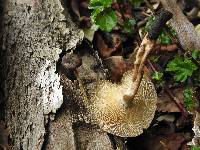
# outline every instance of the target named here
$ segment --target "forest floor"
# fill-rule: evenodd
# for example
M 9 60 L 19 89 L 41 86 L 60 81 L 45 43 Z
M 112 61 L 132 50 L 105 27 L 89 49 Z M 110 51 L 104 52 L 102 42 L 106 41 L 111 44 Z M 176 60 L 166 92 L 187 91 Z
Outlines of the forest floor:
M 199 111 L 200 85 L 199 71 L 200 69 L 200 51 L 197 49 L 192 49 L 189 52 L 183 48 L 176 37 L 177 33 L 168 23 L 161 33 L 157 41 L 154 49 L 150 54 L 144 68 L 144 75 L 148 77 L 154 84 L 158 95 L 157 110 L 150 127 L 144 133 L 137 137 L 125 139 L 126 145 L 128 149 L 141 150 L 186 150 L 192 147 L 187 145 L 192 139 L 194 135 L 192 128 L 194 123 L 195 115 L 195 111 Z M 78 52 L 81 48 L 87 50 L 88 45 L 98 52 L 103 62 L 103 64 L 108 70 L 110 75 L 109 79 L 113 82 L 119 82 L 126 71 L 132 69 L 133 65 L 130 59 L 138 48 L 144 36 L 148 31 L 156 15 L 162 11 L 163 7 L 160 2 L 156 1 L 138 0 L 134 1 L 122 0 L 115 1 L 109 0 L 102 1 L 94 0 L 89 1 L 85 0 L 72 0 L 68 3 L 71 9 L 71 14 L 75 20 L 84 31 L 85 35 L 85 38 L 81 45 L 77 49 Z M 188 0 L 180 0 L 177 4 L 181 9 L 191 23 L 195 26 L 197 31 L 199 32 L 200 18 L 200 12 L 195 2 Z M 197 147 L 193 146 L 192 149 L 198 149 Z
M 168 23 L 161 33 L 157 41 L 154 49 L 150 54 L 146 62 L 144 70 L 144 75 L 148 77 L 154 84 L 158 95 L 157 109 L 153 120 L 149 128 L 142 134 L 136 137 L 128 138 L 124 139 L 125 143 L 127 149 L 142 150 L 187 150 L 191 149 L 196 150 L 200 149 L 200 148 L 189 145 L 194 136 L 193 129 L 195 117 L 195 112 L 200 110 L 199 104 L 200 94 L 200 78 L 199 74 L 200 70 L 200 49 L 193 49 L 189 51 L 185 50 L 181 45 L 179 41 L 176 37 L 177 33 Z M 125 72 L 133 68 L 133 64 L 130 60 L 140 45 L 142 40 L 149 29 L 156 15 L 162 11 L 163 7 L 160 2 L 153 0 L 148 1 L 146 0 L 119 0 L 115 1 L 109 0 L 102 1 L 98 0 L 71 0 L 68 4 L 70 8 L 71 15 L 76 23 L 83 29 L 85 36 L 81 45 L 77 47 L 76 51 L 83 49 L 87 50 L 90 47 L 97 51 L 103 63 L 104 67 L 108 69 L 109 75 L 109 79 L 113 82 L 119 82 Z M 197 2 L 190 0 L 179 0 L 177 4 L 188 19 L 194 26 L 196 30 L 200 35 L 200 10 L 196 4 Z M 8 132 L 3 122 L 0 122 L 0 140 L 6 140 L 8 136 Z

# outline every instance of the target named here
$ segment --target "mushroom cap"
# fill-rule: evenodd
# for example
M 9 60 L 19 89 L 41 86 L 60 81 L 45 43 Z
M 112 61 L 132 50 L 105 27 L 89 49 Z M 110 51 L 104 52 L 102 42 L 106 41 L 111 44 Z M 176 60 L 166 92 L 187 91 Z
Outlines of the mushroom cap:
M 133 73 L 129 71 L 124 74 L 121 84 L 117 84 L 107 81 L 103 81 L 100 83 L 95 95 L 94 95 L 92 104 L 90 108 L 92 112 L 94 120 L 95 120 L 102 130 L 115 135 L 123 137 L 134 137 L 139 135 L 144 132 L 142 130 L 148 128 L 150 124 L 153 119 L 156 108 L 157 96 L 153 83 L 144 77 L 143 78 L 138 89 L 138 91 L 134 98 L 129 108 L 124 105 L 123 97 L 128 90 L 132 89 L 133 84 L 132 77 Z

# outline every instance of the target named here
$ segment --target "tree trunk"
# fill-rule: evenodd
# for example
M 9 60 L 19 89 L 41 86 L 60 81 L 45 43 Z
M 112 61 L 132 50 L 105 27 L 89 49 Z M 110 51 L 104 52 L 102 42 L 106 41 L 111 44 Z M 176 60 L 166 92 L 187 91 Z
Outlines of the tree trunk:
M 6 74 L 5 88 L 6 96 L 6 120 L 9 128 L 13 146 L 14 149 L 41 149 L 44 140 L 45 130 L 45 126 L 48 122 L 47 118 L 50 112 L 55 113 L 57 109 L 61 106 L 63 100 L 61 87 L 58 74 L 55 73 L 56 69 L 56 63 L 62 50 L 60 48 L 60 43 L 68 40 L 69 39 L 75 39 L 67 43 L 67 49 L 73 48 L 82 37 L 82 33 L 79 31 L 74 32 L 69 28 L 66 27 L 66 21 L 65 17 L 62 13 L 63 10 L 59 0 L 46 0 L 42 1 L 26 0 L 7 0 L 4 4 L 4 9 L 3 44 L 2 51 L 4 51 L 4 58 L 6 55 L 6 64 L 4 70 Z M 73 25 L 70 21 L 68 25 Z
M 52 121 L 57 110 L 61 105 L 63 101 L 62 86 L 60 83 L 60 77 L 56 72 L 56 64 L 62 51 L 73 50 L 76 46 L 83 38 L 83 32 L 77 28 L 71 19 L 59 0 L 6 0 L 1 3 L 4 9 L 2 27 L 3 33 L 0 52 L 1 62 L 1 85 L 2 91 L 0 104 L 4 103 L 6 104 L 5 113 L 5 120 L 10 131 L 11 143 L 13 149 L 49 149 L 78 149 L 76 143 L 83 143 L 85 144 L 84 148 L 91 149 L 98 148 L 97 143 L 101 143 L 101 148 L 112 149 L 107 134 L 97 129 L 97 127 L 83 123 L 83 125 L 74 126 L 71 115 L 68 110 L 60 111 L 61 114 L 57 115 L 55 121 Z M 66 82 L 70 83 L 70 79 Z M 98 135 L 98 139 L 94 137 Z M 77 92 L 72 90 L 71 92 Z

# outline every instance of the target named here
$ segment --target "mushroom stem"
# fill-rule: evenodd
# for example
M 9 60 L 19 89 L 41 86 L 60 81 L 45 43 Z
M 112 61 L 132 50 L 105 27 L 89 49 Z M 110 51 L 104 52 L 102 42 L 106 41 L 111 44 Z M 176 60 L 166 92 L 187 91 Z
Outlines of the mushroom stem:
M 154 47 L 156 43 L 156 39 L 157 39 L 160 33 L 168 20 L 172 18 L 172 13 L 166 10 L 163 10 L 156 18 L 154 22 L 151 27 L 150 31 L 148 33 L 144 38 L 136 54 L 136 58 L 135 58 L 133 74 L 132 81 L 133 79 L 133 86 L 130 88 L 133 90 L 130 90 L 131 92 L 123 96 L 123 99 L 126 105 L 127 106 L 131 106 L 131 103 L 135 96 L 138 90 L 141 80 L 143 76 L 143 71 L 144 67 L 147 57 L 150 52 Z
M 145 50 L 144 54 L 141 60 L 141 62 L 139 66 L 136 80 L 134 82 L 135 86 L 134 87 L 136 88 L 134 88 L 132 97 L 134 97 L 137 92 L 139 85 L 141 81 L 143 75 L 143 71 L 145 64 L 147 58 L 151 50 L 154 48 L 156 41 L 154 40 L 145 39 L 146 42 L 144 50 Z
M 155 40 L 151 40 L 147 38 L 147 36 L 146 35 L 142 42 L 140 47 L 136 55 L 136 59 L 134 63 L 133 78 L 132 77 L 133 82 L 133 86 L 134 86 L 130 94 L 128 95 L 124 95 L 123 99 L 126 104 L 126 106 L 130 106 L 131 103 L 137 92 L 141 81 L 143 76 L 143 71 L 147 57 L 152 49 L 154 48 L 156 42 Z

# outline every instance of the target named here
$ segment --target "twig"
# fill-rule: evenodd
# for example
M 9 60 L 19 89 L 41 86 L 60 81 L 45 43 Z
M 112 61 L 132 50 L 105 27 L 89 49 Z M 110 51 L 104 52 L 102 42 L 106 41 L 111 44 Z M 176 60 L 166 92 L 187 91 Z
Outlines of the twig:
M 171 90 L 170 92 L 167 88 L 166 91 L 167 93 L 177 106 L 183 114 L 187 114 L 187 112 L 184 108 L 180 103 L 180 100 L 171 93 Z
M 178 48 L 177 44 L 172 44 L 170 45 L 161 45 L 160 48 L 161 51 L 165 51 L 172 52 L 177 50 Z
M 150 60 L 148 59 L 147 61 L 153 71 L 156 72 L 157 71 L 153 65 L 152 64 Z

